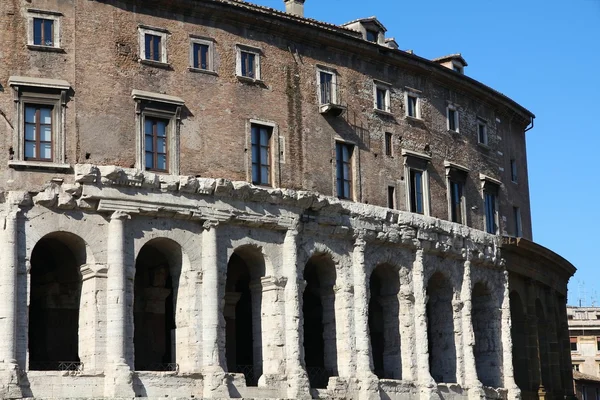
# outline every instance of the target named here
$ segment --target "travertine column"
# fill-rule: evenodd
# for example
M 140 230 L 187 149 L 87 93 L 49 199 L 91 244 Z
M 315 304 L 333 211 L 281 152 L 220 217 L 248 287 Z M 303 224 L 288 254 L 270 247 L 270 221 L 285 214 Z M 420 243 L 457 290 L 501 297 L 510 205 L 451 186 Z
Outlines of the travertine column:
M 0 272 L 0 315 L 3 316 L 2 329 L 2 339 L 0 342 L 0 356 L 2 361 L 5 365 L 4 368 L 12 369 L 16 364 L 16 352 L 17 296 L 18 238 L 17 219 L 18 209 L 8 211 L 4 216 L 4 228 L 2 231 L 2 238 L 1 242 L 2 250 L 0 254 L 1 259 Z
M 502 352 L 503 368 L 503 377 L 504 387 L 508 389 L 508 400 L 521 399 L 521 392 L 516 383 L 514 376 L 513 359 L 512 354 L 513 346 L 511 332 L 511 327 L 510 298 L 509 275 L 508 271 L 504 271 L 503 294 L 503 299 L 501 309 L 501 337 L 503 353 Z
M 259 386 L 268 383 L 271 376 L 281 377 L 285 376 L 285 336 L 280 334 L 284 329 L 285 324 L 284 315 L 284 291 L 285 279 L 278 279 L 270 276 L 260 278 L 260 288 L 261 292 L 258 298 L 262 301 L 258 308 L 262 319 L 260 326 L 260 338 L 262 338 L 262 369 L 263 379 L 259 381 Z
M 287 397 L 297 399 L 310 399 L 309 384 L 306 372 L 302 366 L 303 362 L 302 335 L 302 309 L 301 300 L 304 287 L 304 281 L 300 275 L 297 260 L 298 232 L 295 228 L 291 228 L 286 233 L 283 245 L 283 273 L 287 281 L 284 291 L 285 305 L 285 343 L 286 365 L 286 374 L 288 378 L 288 390 Z
M 467 254 L 467 259 L 464 264 L 463 279 L 461 291 L 462 309 L 461 315 L 462 319 L 462 328 L 464 367 L 464 384 L 468 389 L 468 395 L 470 399 L 480 399 L 484 394 L 482 385 L 477 376 L 476 362 L 474 354 L 475 339 L 474 330 L 472 322 L 472 296 L 471 265 L 470 254 Z
M 125 230 L 125 220 L 130 219 L 129 214 L 119 211 L 112 213 L 108 227 L 107 250 L 107 264 L 108 270 L 106 312 L 107 319 L 106 325 L 107 335 L 106 350 L 107 356 L 105 386 L 105 397 L 128 397 L 133 395 L 131 381 L 132 371 L 127 362 L 127 350 L 126 345 L 128 321 L 127 309 L 128 305 L 127 286 L 127 268 L 125 243 L 126 239 Z
M 82 285 L 79 318 L 79 355 L 81 360 L 84 364 L 86 372 L 101 371 L 106 361 L 106 355 L 105 351 L 107 340 L 105 332 L 101 331 L 99 321 L 106 321 L 106 297 L 101 295 L 106 293 L 107 277 L 107 272 L 106 265 L 102 264 L 87 264 L 81 266 L 80 269 L 82 276 Z

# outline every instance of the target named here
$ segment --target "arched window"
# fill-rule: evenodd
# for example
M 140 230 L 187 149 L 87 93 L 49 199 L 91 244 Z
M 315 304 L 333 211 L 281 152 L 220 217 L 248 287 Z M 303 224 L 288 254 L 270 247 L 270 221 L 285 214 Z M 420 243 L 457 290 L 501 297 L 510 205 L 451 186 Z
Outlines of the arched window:
M 338 375 L 335 315 L 335 297 L 333 289 L 336 278 L 335 264 L 329 256 L 324 254 L 319 254 L 311 257 L 305 266 L 304 275 L 306 286 L 303 295 L 303 312 L 304 356 L 306 369 L 311 387 L 316 388 L 327 388 L 329 377 Z
M 489 289 L 485 284 L 479 282 L 474 285 L 472 293 L 472 315 L 471 317 L 475 340 L 474 353 L 477 375 L 479 380 L 484 386 L 495 387 L 502 387 L 502 346 L 500 334 L 501 330 L 500 322 L 501 324 L 500 306 L 494 299 Z

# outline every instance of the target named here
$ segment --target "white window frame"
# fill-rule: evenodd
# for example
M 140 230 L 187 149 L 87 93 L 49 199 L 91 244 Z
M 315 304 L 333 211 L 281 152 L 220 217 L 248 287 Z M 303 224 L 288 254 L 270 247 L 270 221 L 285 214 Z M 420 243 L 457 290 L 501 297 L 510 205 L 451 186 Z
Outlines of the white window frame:
M 271 128 L 270 151 L 270 185 L 259 185 L 263 187 L 277 187 L 280 183 L 280 178 L 278 164 L 284 163 L 285 146 L 284 137 L 279 135 L 279 127 L 276 122 L 268 120 L 250 118 L 246 122 L 246 155 L 245 159 L 246 167 L 246 181 L 252 183 L 252 125 L 261 125 Z
M 486 216 L 485 197 L 486 192 L 492 192 L 492 190 L 495 190 L 494 198 L 494 223 L 496 228 L 493 234 L 497 235 L 503 230 L 501 230 L 499 214 L 499 197 L 502 184 L 499 180 L 490 177 L 480 173 L 481 186 L 481 190 L 483 205 L 483 210 L 484 232 L 492 234 L 493 233 L 488 232 L 488 225 Z
M 405 117 L 410 119 L 410 118 L 414 119 L 421 120 L 421 91 L 413 88 L 405 87 L 404 95 L 405 111 Z M 408 105 L 409 97 L 416 99 L 415 104 L 415 115 L 413 116 L 409 115 L 409 109 Z
M 139 51 L 140 62 L 144 63 L 157 64 L 168 64 L 167 45 L 167 39 L 170 33 L 166 29 L 148 26 L 146 25 L 138 25 Z M 146 58 L 145 45 L 145 35 L 147 34 L 157 36 L 161 38 L 160 55 L 160 59 L 159 61 L 148 59 Z
M 453 104 L 449 104 L 446 108 L 446 112 L 447 130 L 451 132 L 460 133 L 459 120 L 459 110 L 457 106 Z M 450 111 L 454 111 L 454 119 L 455 129 L 453 130 L 451 129 L 450 124 Z
M 391 113 L 391 89 L 392 85 L 386 82 L 374 80 L 373 85 L 373 107 L 375 111 L 380 112 L 387 113 Z M 377 99 L 377 90 L 385 90 L 384 103 L 384 109 L 378 108 Z
M 335 105 L 339 104 L 338 97 L 338 79 L 337 72 L 335 69 L 323 66 L 317 65 L 316 71 L 317 87 L 317 94 L 319 105 L 335 104 Z M 321 73 L 325 73 L 332 76 L 332 85 L 331 102 L 329 103 L 324 102 L 321 95 L 321 80 L 320 82 Z
M 404 158 L 404 173 L 406 185 L 406 207 L 407 211 L 411 212 L 411 204 L 412 190 L 411 186 L 410 172 L 414 170 L 422 172 L 423 188 L 423 214 L 420 215 L 431 216 L 430 203 L 430 196 L 429 175 L 428 168 L 423 169 L 419 168 L 410 167 L 410 159 L 413 158 L 419 159 L 423 162 L 427 162 L 427 167 L 431 161 L 431 156 L 425 154 L 403 149 L 401 154 Z
M 259 48 L 242 44 L 236 44 L 236 75 L 239 79 L 244 80 L 252 81 L 253 82 L 262 81 L 261 66 L 261 58 L 262 50 Z M 242 52 L 250 53 L 255 55 L 254 64 L 255 72 L 255 76 L 254 78 L 242 75 Z
M 488 125 L 488 121 L 480 117 L 477 117 L 477 131 L 476 129 L 477 140 L 478 144 L 485 146 L 489 146 Z M 484 127 L 484 141 L 481 141 L 480 138 L 479 131 L 480 127 Z
M 28 48 L 33 49 L 47 50 L 52 49 L 62 50 L 61 45 L 61 18 L 63 14 L 59 12 L 42 10 L 30 8 L 31 9 L 27 9 L 27 44 Z M 34 44 L 34 18 L 44 19 L 53 21 L 53 46 L 39 45 Z
M 189 69 L 190 71 L 206 73 L 216 74 L 215 61 L 215 44 L 214 39 L 206 37 L 190 34 L 189 63 Z M 208 68 L 206 69 L 199 68 L 194 66 L 194 44 L 204 45 L 208 46 Z
M 145 121 L 146 117 L 151 117 L 164 119 L 169 121 L 167 129 L 167 152 L 168 163 L 166 172 L 158 171 L 150 171 L 159 174 L 179 175 L 180 151 L 180 134 L 181 110 L 184 104 L 183 100 L 177 97 L 163 94 L 143 91 L 134 89 L 131 93 L 136 105 L 136 168 L 145 172 Z
M 61 169 L 70 168 L 66 161 L 66 142 L 65 138 L 66 118 L 66 106 L 68 99 L 68 91 L 72 88 L 68 82 L 61 80 L 11 76 L 7 82 L 13 89 L 13 97 L 15 108 L 15 113 L 12 146 L 14 154 L 9 162 L 10 167 L 28 166 L 44 168 Z M 25 142 L 24 121 L 25 108 L 27 104 L 33 104 L 48 105 L 53 107 L 52 116 L 52 161 L 33 161 L 25 160 L 25 153 L 24 146 Z

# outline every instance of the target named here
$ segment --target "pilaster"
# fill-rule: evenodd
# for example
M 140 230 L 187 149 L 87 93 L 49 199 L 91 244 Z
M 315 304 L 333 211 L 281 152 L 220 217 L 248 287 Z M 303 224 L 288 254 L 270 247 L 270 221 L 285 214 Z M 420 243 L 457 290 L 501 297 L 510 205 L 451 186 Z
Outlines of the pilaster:
M 513 348 L 511 330 L 512 320 L 511 322 L 510 300 L 509 273 L 505 269 L 504 273 L 503 292 L 503 298 L 501 312 L 501 337 L 503 353 L 502 352 L 503 370 L 503 377 L 504 387 L 508 389 L 508 400 L 516 400 L 521 399 L 521 391 L 517 385 L 514 377 L 513 358 L 512 352 Z

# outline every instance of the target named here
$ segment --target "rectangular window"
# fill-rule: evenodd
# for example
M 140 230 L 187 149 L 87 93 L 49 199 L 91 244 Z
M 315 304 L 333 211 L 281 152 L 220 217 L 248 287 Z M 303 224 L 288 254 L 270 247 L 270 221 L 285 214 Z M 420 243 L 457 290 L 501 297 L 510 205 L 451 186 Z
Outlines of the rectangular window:
M 241 54 L 241 75 L 245 77 L 254 78 L 256 77 L 255 66 L 255 59 L 256 55 L 248 52 L 242 51 Z
M 388 186 L 387 194 L 388 208 L 393 209 L 395 209 L 395 187 L 393 186 Z
M 252 183 L 258 185 L 271 185 L 271 168 L 270 141 L 272 133 L 272 128 L 270 127 L 256 124 L 252 124 L 251 127 L 252 163 Z
M 410 169 L 410 211 L 415 213 L 424 214 L 424 196 L 423 175 L 423 171 L 412 169 Z
M 320 104 L 335 104 L 334 89 L 335 91 L 334 84 L 334 74 L 320 70 L 319 75 L 320 97 Z
M 451 221 L 458 223 L 463 223 L 463 183 L 458 181 L 454 181 L 450 180 L 450 195 Z
M 513 216 L 515 225 L 514 228 L 515 236 L 518 237 L 522 237 L 522 226 L 520 208 L 518 207 L 513 207 Z
M 352 170 L 351 161 L 353 150 L 353 146 L 349 144 L 338 142 L 336 142 L 336 181 L 337 197 L 345 199 L 352 199 Z
M 145 46 L 145 59 L 153 61 L 161 62 L 161 40 L 162 40 L 161 36 L 146 33 L 144 36 Z
M 573 370 L 576 371 L 580 371 L 580 367 L 579 364 L 573 364 Z
M 198 43 L 193 43 L 192 50 L 193 48 L 193 62 L 192 67 L 197 69 L 208 70 L 210 69 L 209 62 L 209 50 L 210 48 L 208 44 Z
M 489 191 L 484 191 L 484 198 L 485 220 L 485 224 L 486 232 L 493 234 L 497 234 L 496 209 L 496 194 Z
M 487 124 L 484 120 L 480 119 L 478 119 L 477 125 L 478 139 L 478 143 L 485 145 L 488 145 Z
M 391 156 L 393 155 L 392 136 L 393 138 L 392 133 L 388 132 L 385 132 L 385 152 L 386 156 Z
M 595 338 L 597 339 L 597 351 L 600 352 L 600 337 Z
M 447 108 L 447 126 L 448 130 L 458 132 L 458 113 L 456 109 L 452 108 L 448 107 L 450 108 Z
M 165 119 L 146 117 L 144 122 L 145 166 L 146 170 L 150 170 L 162 172 L 168 171 L 168 157 L 167 128 L 170 120 Z
M 378 42 L 378 32 L 373 30 L 366 30 L 366 40 L 371 42 L 376 43 Z
M 518 178 L 517 171 L 517 166 L 516 161 L 515 159 L 511 159 L 510 162 L 511 180 L 511 181 L 516 183 Z
M 25 135 L 24 146 L 24 160 L 48 161 L 52 161 L 52 121 L 53 107 L 40 105 L 26 104 L 25 106 L 24 131 Z
M 54 20 L 50 19 L 40 18 L 33 18 L 33 43 L 34 45 L 54 47 Z
M 375 102 L 374 106 L 376 110 L 384 111 L 386 112 L 390 112 L 390 92 L 388 87 L 375 83 L 375 93 L 374 91 L 375 98 Z
M 406 101 L 407 99 L 406 115 L 413 118 L 419 118 L 418 113 L 418 97 L 411 94 L 407 94 Z

